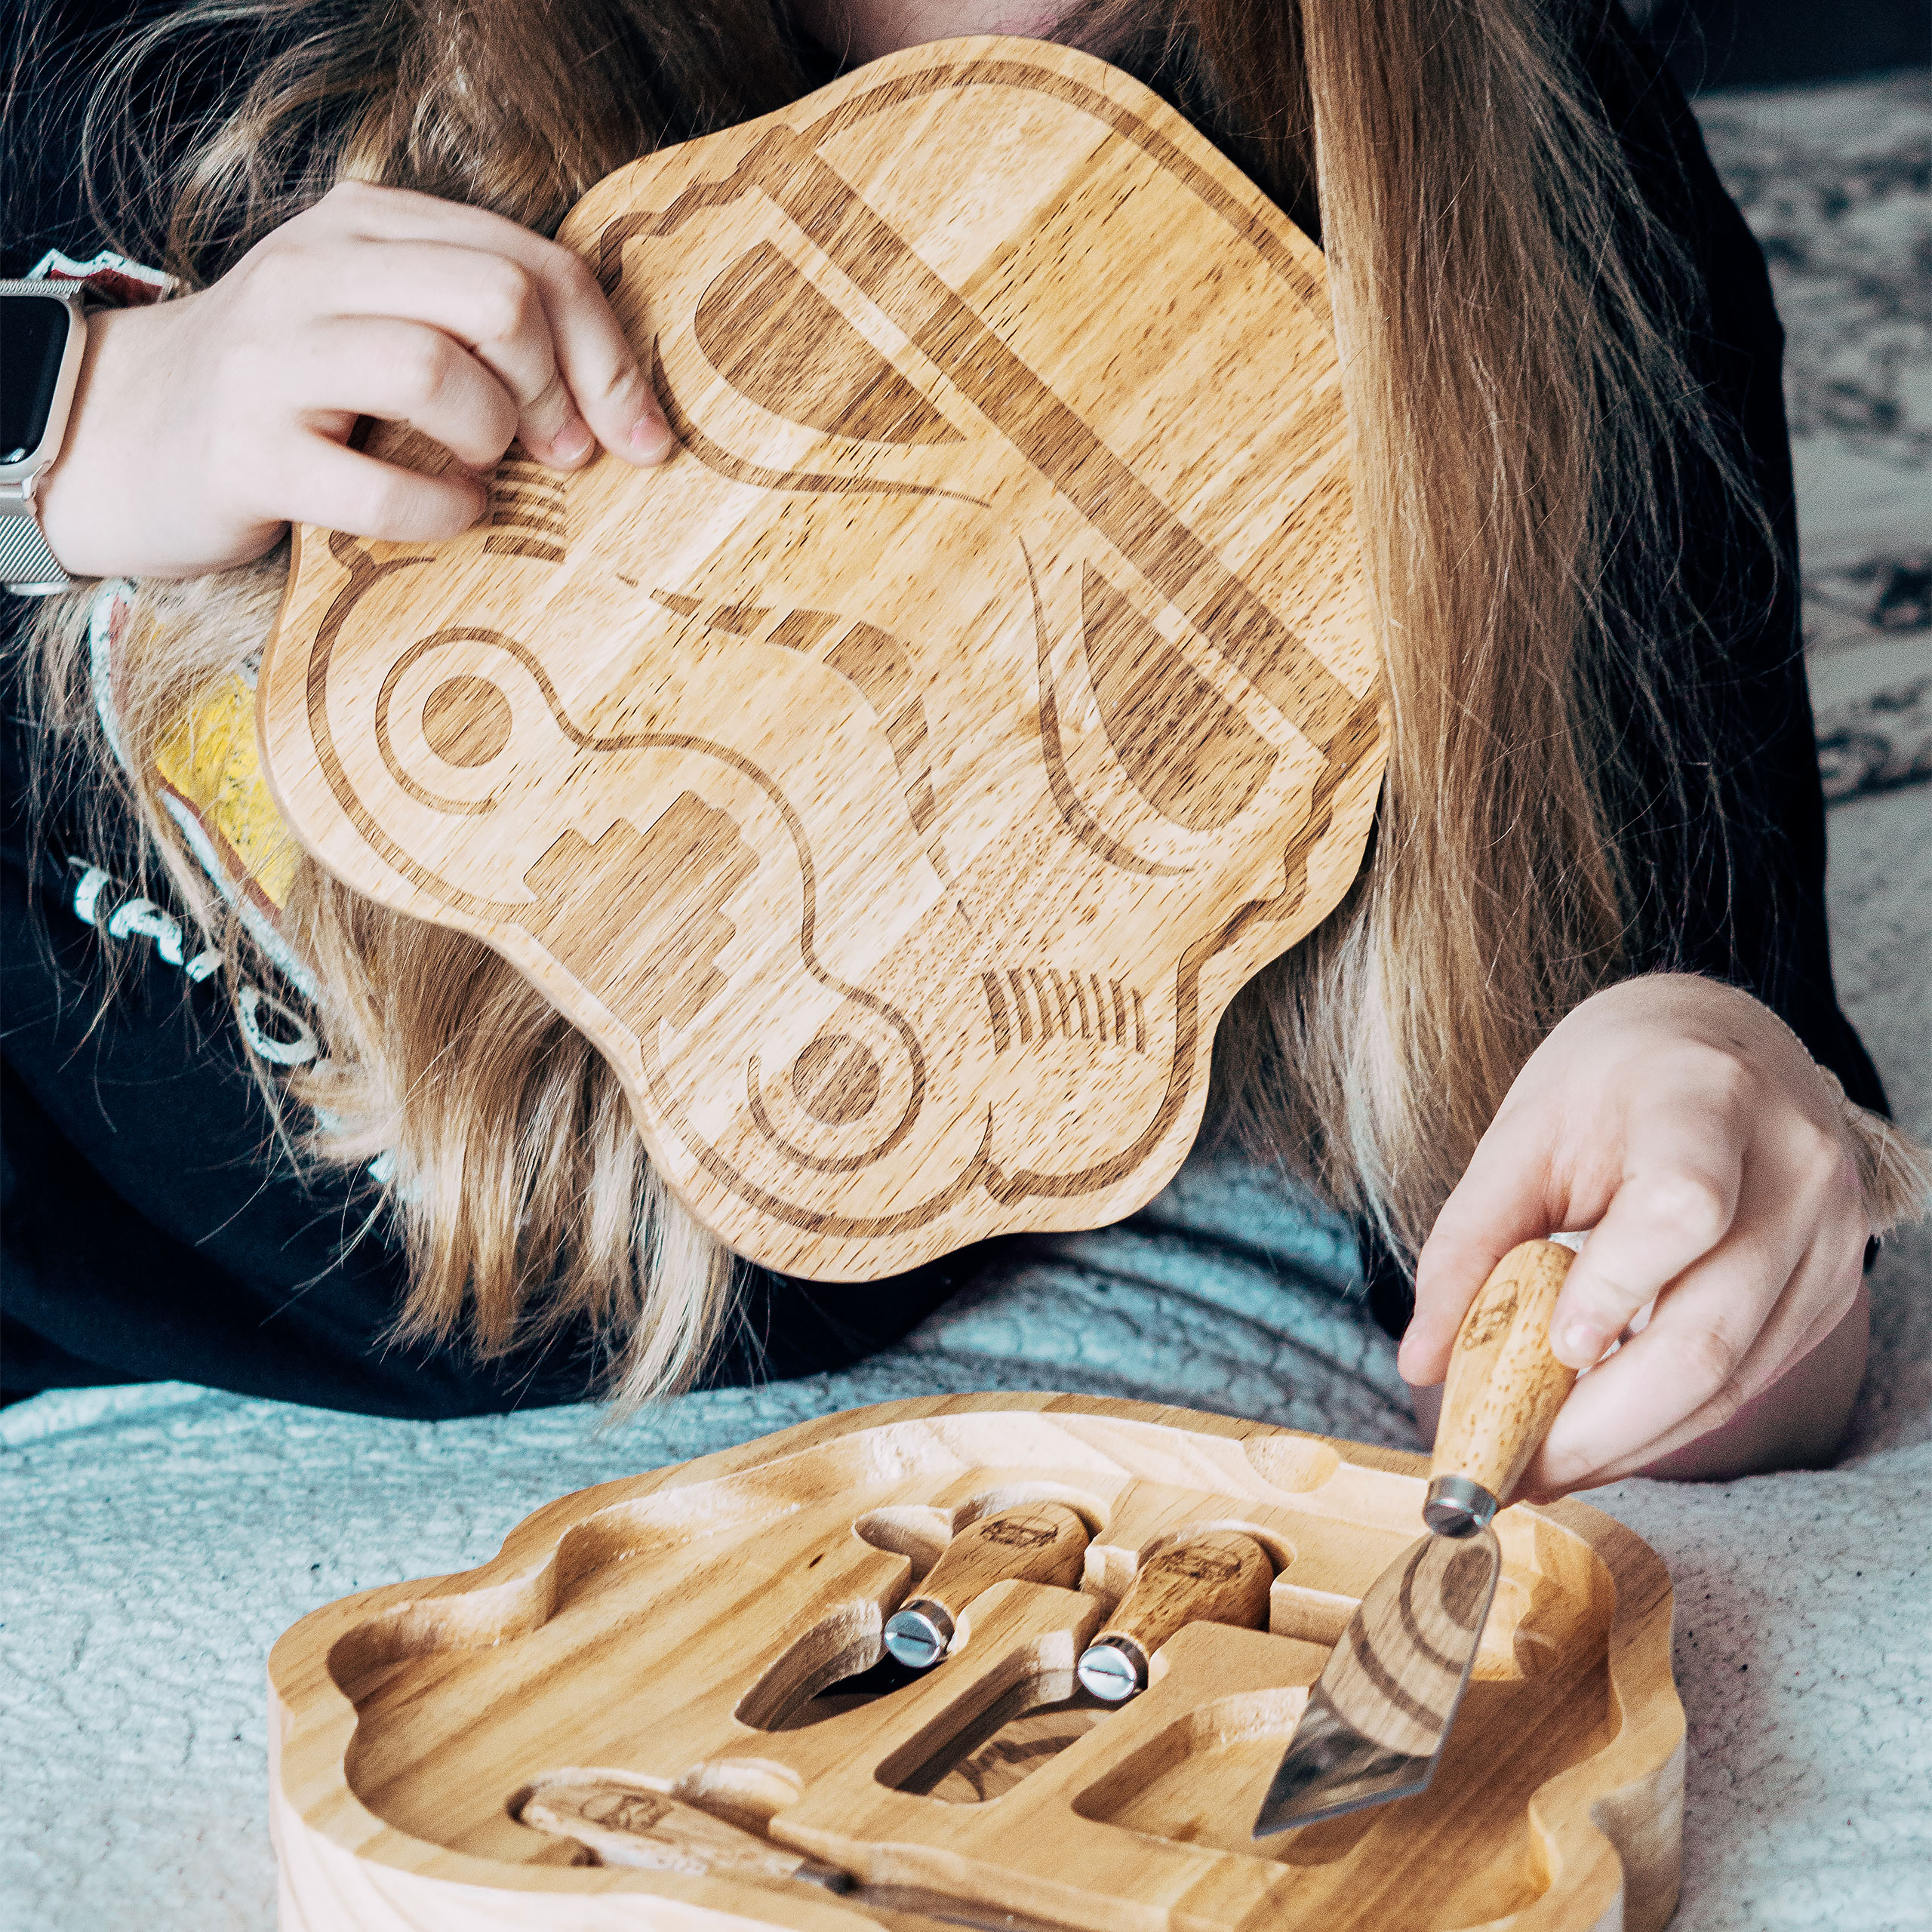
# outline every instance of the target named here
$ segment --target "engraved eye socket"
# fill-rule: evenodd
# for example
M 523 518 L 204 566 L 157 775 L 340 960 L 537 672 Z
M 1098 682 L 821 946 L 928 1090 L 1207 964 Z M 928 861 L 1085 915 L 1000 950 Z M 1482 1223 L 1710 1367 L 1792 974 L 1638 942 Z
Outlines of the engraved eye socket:
M 1230 823 L 1254 797 L 1276 763 L 1278 753 L 1216 692 L 1103 577 L 1083 565 L 1081 588 L 1083 638 L 1094 694 L 1110 743 L 1134 786 L 1156 810 L 1192 832 L 1212 831 Z
M 863 1118 L 876 1103 L 882 1081 L 878 1058 L 864 1043 L 841 1032 L 815 1038 L 801 1052 L 792 1069 L 791 1082 L 794 1097 L 805 1112 L 827 1125 L 844 1126 Z
M 420 721 L 424 740 L 434 753 L 448 764 L 466 769 L 488 764 L 500 754 L 510 738 L 512 712 L 506 695 L 494 682 L 467 672 L 451 677 L 437 685 L 425 701 Z
M 771 245 L 766 242 L 749 251 L 708 286 L 694 313 L 693 330 L 705 357 L 731 386 L 771 414 L 834 435 L 877 443 L 926 445 L 962 441 L 961 433 Z

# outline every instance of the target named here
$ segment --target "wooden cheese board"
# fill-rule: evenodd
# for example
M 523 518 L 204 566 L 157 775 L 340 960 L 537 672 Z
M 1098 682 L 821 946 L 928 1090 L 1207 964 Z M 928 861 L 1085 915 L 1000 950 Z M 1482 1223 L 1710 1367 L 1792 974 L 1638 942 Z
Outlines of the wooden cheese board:
M 730 1924 L 814 1932 L 934 1932 L 946 1924 L 1063 1932 L 1231 1932 L 1271 1927 L 1652 1932 L 1669 1919 L 1678 1890 L 1684 1724 L 1670 1671 L 1671 1589 L 1662 1562 L 1632 1532 L 1580 1503 L 1512 1506 L 1496 1519 L 1504 1567 L 1469 1690 L 1431 1787 L 1418 1795 L 1257 1842 L 1250 1835 L 1263 1792 L 1331 1648 L 1368 1586 L 1419 1532 L 1424 1459 L 1197 1412 L 1093 1398 L 1011 1394 L 924 1398 L 833 1416 L 678 1467 L 601 1485 L 539 1509 L 480 1570 L 365 1592 L 312 1613 L 282 1636 L 269 1659 L 272 1803 L 282 1932 L 721 1932 Z M 1275 1575 L 1266 1592 L 1224 1589 L 1212 1614 L 1153 1641 L 1146 1689 L 1118 1703 L 1080 1690 L 1075 1664 L 1096 1632 L 1134 1623 L 1134 1586 L 1197 1536 L 1215 1550 L 1260 1545 Z M 900 1604 L 931 1596 L 950 1606 L 951 1649 L 923 1675 L 881 1661 L 882 1631 Z
M 641 160 L 593 189 L 561 230 L 598 272 L 681 439 L 666 466 L 640 472 L 606 454 L 568 477 L 509 452 L 481 525 L 450 543 L 400 545 L 304 528 L 259 690 L 264 768 L 288 825 L 330 872 L 387 906 L 481 938 L 537 983 L 617 1069 L 657 1168 L 703 1223 L 752 1259 L 821 1279 L 875 1278 L 1001 1231 L 1101 1226 L 1137 1208 L 1172 1177 L 1199 1127 L 1214 1028 L 1237 990 L 1327 915 L 1358 872 L 1386 758 L 1388 719 L 1350 496 L 1340 377 L 1320 252 L 1197 133 L 1137 82 L 1074 50 L 995 38 L 934 44 L 874 63 L 783 112 Z M 371 451 L 430 469 L 448 459 L 409 431 L 382 429 Z

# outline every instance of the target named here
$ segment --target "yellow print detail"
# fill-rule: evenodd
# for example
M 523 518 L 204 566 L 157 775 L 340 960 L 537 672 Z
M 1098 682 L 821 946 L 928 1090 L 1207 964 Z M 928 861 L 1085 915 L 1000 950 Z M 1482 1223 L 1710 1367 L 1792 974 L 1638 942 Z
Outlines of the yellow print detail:
M 278 909 L 286 906 L 300 853 L 275 804 L 260 764 L 256 728 L 256 695 L 251 685 L 239 672 L 231 673 L 188 707 L 158 747 L 153 761 L 159 774 L 234 855 L 238 873 Z

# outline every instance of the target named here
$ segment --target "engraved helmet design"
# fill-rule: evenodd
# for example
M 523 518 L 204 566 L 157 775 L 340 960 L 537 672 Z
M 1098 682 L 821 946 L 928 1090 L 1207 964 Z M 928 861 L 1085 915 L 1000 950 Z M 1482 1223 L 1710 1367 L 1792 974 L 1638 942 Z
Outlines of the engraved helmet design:
M 893 57 L 779 115 L 641 162 L 595 189 L 566 224 L 649 363 L 683 449 L 656 472 L 603 459 L 567 479 L 511 454 L 478 528 L 448 544 L 408 547 L 309 533 L 265 679 L 265 740 L 291 823 L 326 864 L 386 903 L 482 935 L 548 990 L 617 1067 L 666 1178 L 731 1244 L 770 1264 L 829 1278 L 878 1275 L 1003 1228 L 1092 1225 L 1131 1211 L 1170 1176 L 1197 1130 L 1214 1021 L 1241 984 L 1317 922 L 1355 872 L 1380 768 L 1383 718 L 1348 503 L 1338 381 L 1315 251 L 1152 97 L 1095 62 L 1094 86 L 969 43 Z M 1016 113 L 1040 173 L 1032 207 L 1001 198 Z

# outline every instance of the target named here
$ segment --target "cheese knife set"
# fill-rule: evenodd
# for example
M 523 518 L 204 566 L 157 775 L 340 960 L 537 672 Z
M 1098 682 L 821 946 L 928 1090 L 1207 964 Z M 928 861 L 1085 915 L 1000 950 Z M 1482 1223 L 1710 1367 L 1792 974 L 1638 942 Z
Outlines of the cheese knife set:
M 696 1462 L 562 1497 L 527 1519 L 480 1571 L 369 1591 L 314 1612 L 283 1635 L 270 1658 L 272 1801 L 284 1932 L 521 1932 L 549 1928 L 978 1926 L 1186 1932 L 1246 1927 L 1657 1928 L 1669 1918 L 1678 1884 L 1684 1720 L 1670 1675 L 1670 1588 L 1661 1563 L 1620 1524 L 1574 1502 L 1500 1509 L 1568 1384 L 1543 1337 L 1570 1251 L 1538 1241 L 1504 1258 L 1458 1336 L 1435 1462 L 1211 1415 L 1091 1398 L 992 1394 L 906 1401 L 832 1417 Z

